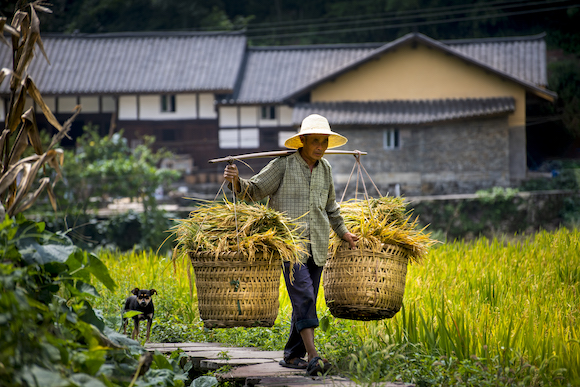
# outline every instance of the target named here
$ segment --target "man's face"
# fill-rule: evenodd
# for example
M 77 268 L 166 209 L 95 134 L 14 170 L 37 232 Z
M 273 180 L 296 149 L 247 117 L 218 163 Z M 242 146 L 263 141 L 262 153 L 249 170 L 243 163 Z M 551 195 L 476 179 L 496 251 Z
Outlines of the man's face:
M 304 135 L 306 136 L 301 136 L 303 147 L 301 155 L 306 161 L 309 165 L 314 163 L 322 158 L 324 154 L 328 147 L 328 135 Z

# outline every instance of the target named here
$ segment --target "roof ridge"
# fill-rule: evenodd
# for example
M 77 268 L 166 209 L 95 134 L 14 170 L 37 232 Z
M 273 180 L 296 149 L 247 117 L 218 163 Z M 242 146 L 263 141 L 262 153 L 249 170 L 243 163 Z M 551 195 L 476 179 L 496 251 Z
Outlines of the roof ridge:
M 48 32 L 42 34 L 42 37 L 61 38 L 65 39 L 70 38 L 87 38 L 91 39 L 96 38 L 137 38 L 160 37 L 177 37 L 200 36 L 236 36 L 240 35 L 245 37 L 245 30 L 239 30 L 235 31 L 143 31 L 121 32 L 97 33 L 52 33 Z
M 357 48 L 376 48 L 384 46 L 387 43 L 381 42 L 367 42 L 365 43 L 346 43 L 324 44 L 297 45 L 267 46 L 249 46 L 247 50 L 258 51 L 271 51 L 294 50 L 305 50 L 328 49 Z

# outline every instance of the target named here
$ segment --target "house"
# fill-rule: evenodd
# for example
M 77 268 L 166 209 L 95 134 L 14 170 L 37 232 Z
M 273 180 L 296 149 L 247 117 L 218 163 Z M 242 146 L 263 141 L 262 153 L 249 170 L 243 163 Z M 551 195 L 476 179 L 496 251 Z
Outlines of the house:
M 208 159 L 243 153 L 282 149 L 284 140 L 296 131 L 304 117 L 312 113 L 326 115 L 333 129 L 350 138 L 344 149 L 360 149 L 369 153 L 361 161 L 383 194 L 398 185 L 405 195 L 417 195 L 472 192 L 478 189 L 516 184 L 526 177 L 526 120 L 536 101 L 554 101 L 556 94 L 547 89 L 546 47 L 543 35 L 507 38 L 437 41 L 419 33 L 408 34 L 390 43 L 264 47 L 249 47 L 242 33 L 134 33 L 66 36 L 43 35 L 44 46 L 52 65 L 38 57 L 29 71 L 53 109 L 64 118 L 77 103 L 84 107 L 78 124 L 98 123 L 105 134 L 111 126 L 124 129 L 126 136 L 136 145 L 143 134 L 155 135 L 158 145 L 193 158 L 193 174 L 213 176 L 214 182 L 219 179 L 223 165 L 207 164 Z M 344 187 L 352 170 L 354 157 L 329 155 L 338 190 Z M 268 161 L 259 159 L 247 162 L 255 171 Z M 0 63 L 6 68 L 8 50 L 0 48 Z M 0 87 L 0 96 L 7 102 L 7 85 Z M 252 175 L 250 168 L 240 167 L 242 174 Z

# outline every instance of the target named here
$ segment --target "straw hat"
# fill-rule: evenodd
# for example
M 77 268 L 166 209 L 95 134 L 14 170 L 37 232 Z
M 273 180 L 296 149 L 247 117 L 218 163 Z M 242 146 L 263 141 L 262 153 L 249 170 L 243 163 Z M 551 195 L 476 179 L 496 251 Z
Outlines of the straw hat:
M 327 119 L 321 115 L 315 114 L 311 114 L 302 121 L 301 127 L 299 132 L 286 140 L 284 145 L 288 148 L 293 149 L 297 149 L 303 146 L 299 136 L 306 135 L 328 135 L 329 137 L 328 149 L 338 147 L 343 145 L 348 141 L 347 138 L 335 132 L 331 131 L 331 129 Z

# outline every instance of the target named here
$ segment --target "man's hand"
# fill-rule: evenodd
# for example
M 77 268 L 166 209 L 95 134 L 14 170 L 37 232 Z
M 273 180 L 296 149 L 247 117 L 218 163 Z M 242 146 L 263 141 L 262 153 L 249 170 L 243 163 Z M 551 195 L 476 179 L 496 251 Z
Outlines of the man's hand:
M 342 237 L 342 239 L 348 242 L 350 246 L 351 249 L 356 249 L 356 243 L 354 242 L 358 241 L 359 237 L 356 235 L 349 232 L 346 232 Z
M 237 166 L 234 164 L 228 164 L 225 169 L 223 175 L 226 181 L 230 182 L 232 185 L 232 189 L 236 192 L 240 191 L 239 178 L 239 172 Z

